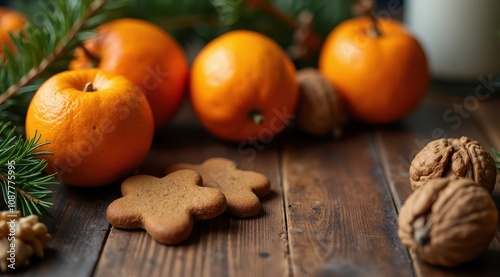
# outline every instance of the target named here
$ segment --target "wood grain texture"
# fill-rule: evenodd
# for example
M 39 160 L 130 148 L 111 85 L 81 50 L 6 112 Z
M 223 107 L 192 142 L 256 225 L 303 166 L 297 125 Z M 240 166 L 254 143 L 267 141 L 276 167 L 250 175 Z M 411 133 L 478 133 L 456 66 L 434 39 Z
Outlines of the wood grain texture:
M 416 111 L 400 124 L 386 128 L 378 129 L 373 132 L 373 139 L 382 162 L 398 210 L 411 192 L 408 169 L 413 158 L 429 141 L 445 137 L 455 137 L 468 136 L 479 141 L 485 149 L 489 149 L 493 146 L 482 130 L 477 127 L 478 123 L 474 116 L 478 114 L 477 110 L 465 110 L 461 113 L 456 113 L 457 106 L 464 103 L 464 97 L 453 97 L 436 93 L 431 93 L 417 111 Z M 488 251 L 472 262 L 452 269 L 448 269 L 431 266 L 421 262 L 412 254 L 417 276 L 494 276 L 498 276 L 499 264 L 493 261 L 500 259 L 500 225 L 497 233 Z M 492 196 L 499 207 L 499 188 L 498 184 Z M 486 123 L 489 119 L 482 118 Z
M 480 105 L 476 113 L 474 114 L 476 119 L 477 125 L 481 127 L 481 130 L 490 141 L 492 147 L 498 151 L 500 151 L 500 99 L 498 94 L 484 101 L 480 101 Z M 498 223 L 496 235 L 487 253 L 484 255 L 485 263 L 497 265 L 494 267 L 489 266 L 492 276 L 496 276 L 500 275 L 498 272 L 500 269 L 500 265 L 497 264 L 500 259 L 500 222 Z M 492 196 L 498 209 L 500 210 L 500 185 L 498 181 L 500 178 L 500 173 L 498 173 L 496 186 Z
M 263 207 L 260 216 L 247 219 L 238 219 L 223 215 L 212 220 L 196 223 L 192 234 L 187 241 L 177 246 L 158 245 L 143 231 L 110 230 L 105 214 L 108 203 L 120 196 L 119 184 L 97 189 L 81 189 L 60 185 L 54 197 L 53 218 L 43 218 L 53 236 L 44 259 L 33 259 L 31 267 L 11 272 L 5 276 L 266 276 L 436 276 L 500 276 L 500 225 L 490 248 L 476 260 L 452 269 L 430 266 L 420 261 L 402 246 L 397 236 L 397 211 L 411 192 L 408 176 L 409 164 L 418 151 L 429 141 L 443 137 L 469 136 L 477 140 L 487 149 L 494 147 L 500 150 L 500 99 L 487 99 L 474 109 L 457 110 L 460 105 L 465 108 L 465 97 L 431 93 L 416 111 L 400 123 L 384 126 L 352 125 L 345 138 L 339 140 L 317 139 L 306 137 L 292 128 L 271 142 L 250 147 L 222 142 L 207 134 L 194 118 L 191 110 L 185 107 L 174 123 L 157 133 L 152 149 L 138 172 L 162 177 L 166 166 L 178 162 L 199 163 L 210 157 L 219 156 L 235 160 L 242 169 L 259 171 L 270 178 L 273 192 L 262 200 Z M 500 208 L 500 186 L 498 183 L 492 197 Z
M 499 150 L 500 150 L 500 99 L 498 97 L 494 99 L 490 99 L 486 101 L 481 101 L 480 105 L 475 114 L 478 124 L 485 135 L 491 140 L 492 146 Z
M 315 141 L 310 138 L 296 139 L 297 135 L 293 133 L 284 145 L 283 170 L 290 251 L 294 276 L 412 276 L 413 272 L 407 251 L 401 244 L 397 236 L 397 213 L 383 173 L 367 134 L 359 133 L 335 142 L 331 140 Z
M 259 216 L 245 219 L 234 218 L 223 215 L 211 220 L 196 223 L 193 232 L 188 240 L 177 246 L 168 246 L 157 244 L 143 231 L 128 231 L 112 228 L 94 276 L 288 276 L 289 261 L 286 255 L 286 234 L 281 184 L 279 175 L 278 154 L 275 144 L 266 145 L 261 151 L 238 151 L 238 145 L 228 144 L 215 139 L 204 132 L 200 125 L 194 124 L 189 110 L 185 110 L 178 121 L 156 137 L 155 143 L 139 172 L 162 176 L 168 165 L 181 162 L 200 163 L 210 157 L 220 156 L 234 160 L 242 169 L 259 171 L 270 179 L 272 192 L 262 200 L 262 210 Z
M 117 184 L 101 188 L 83 189 L 62 184 L 51 188 L 57 192 L 53 197 L 54 206 L 51 210 L 52 218 L 48 217 L 41 219 L 49 227 L 49 232 L 53 237 L 45 251 L 45 257 L 41 259 L 32 259 L 32 263 L 29 268 L 18 268 L 11 276 L 25 276 L 84 277 L 91 276 L 97 262 L 109 229 L 109 224 L 106 218 L 105 213 L 108 204 L 119 195 L 119 188 Z

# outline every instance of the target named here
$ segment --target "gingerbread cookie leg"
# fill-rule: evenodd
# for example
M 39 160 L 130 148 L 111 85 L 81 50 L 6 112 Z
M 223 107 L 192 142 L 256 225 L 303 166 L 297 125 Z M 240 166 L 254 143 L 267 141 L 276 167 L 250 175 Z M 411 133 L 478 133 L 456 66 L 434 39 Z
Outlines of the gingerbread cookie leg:
M 167 174 L 178 170 L 189 169 L 199 172 L 203 178 L 204 182 L 204 186 L 208 187 L 217 188 L 223 192 L 227 200 L 227 208 L 226 212 L 231 215 L 238 217 L 248 217 L 257 215 L 260 211 L 261 207 L 259 198 L 267 195 L 270 191 L 270 183 L 267 177 L 259 173 L 252 171 L 246 171 L 237 169 L 236 165 L 233 161 L 223 158 L 211 158 L 199 165 L 195 164 L 179 163 L 171 166 L 167 168 Z
M 142 228 L 146 230 L 155 241 L 164 244 L 174 244 L 179 243 L 188 238 L 190 234 L 195 221 L 213 218 L 223 213 L 226 208 L 226 200 L 223 194 L 218 190 L 201 186 L 203 182 L 201 177 L 197 172 L 190 170 L 181 170 L 160 178 L 143 175 L 134 176 L 127 179 L 123 182 L 121 187 L 123 196 L 110 204 L 107 210 L 107 219 L 114 227 L 128 229 Z

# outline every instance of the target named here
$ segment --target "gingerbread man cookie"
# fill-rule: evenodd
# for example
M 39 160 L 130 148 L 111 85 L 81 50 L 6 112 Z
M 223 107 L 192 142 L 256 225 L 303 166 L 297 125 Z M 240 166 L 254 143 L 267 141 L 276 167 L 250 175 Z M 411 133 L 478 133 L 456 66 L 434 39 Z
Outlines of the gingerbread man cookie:
M 270 191 L 270 183 L 267 177 L 259 173 L 252 171 L 246 171 L 237 169 L 236 165 L 233 161 L 223 158 L 211 158 L 199 165 L 193 164 L 181 163 L 175 164 L 167 168 L 167 173 L 183 169 L 191 169 L 200 173 L 204 181 L 204 186 L 219 189 L 225 195 L 227 202 L 227 207 L 226 212 L 231 215 L 238 217 L 248 217 L 257 215 L 260 211 L 261 206 L 258 198 L 267 195 Z
M 223 213 L 226 207 L 226 200 L 224 196 L 219 190 L 202 186 L 202 177 L 197 172 L 190 170 L 181 170 L 160 178 L 144 175 L 133 176 L 125 180 L 121 186 L 123 197 L 116 200 L 109 205 L 107 211 L 107 219 L 115 228 L 134 229 L 141 228 L 146 230 L 155 241 L 164 244 L 174 244 L 179 243 L 188 238 L 190 234 L 195 221 L 213 218 Z

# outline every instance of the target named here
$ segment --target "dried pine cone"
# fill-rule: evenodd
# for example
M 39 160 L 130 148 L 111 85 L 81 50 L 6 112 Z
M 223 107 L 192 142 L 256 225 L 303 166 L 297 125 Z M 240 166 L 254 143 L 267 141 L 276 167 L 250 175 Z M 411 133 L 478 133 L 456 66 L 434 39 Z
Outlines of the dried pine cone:
M 448 178 L 438 178 L 430 181 L 420 189 L 413 192 L 406 201 L 401 209 L 399 217 L 399 229 L 398 234 L 403 244 L 413 252 L 422 260 L 431 264 L 451 267 L 471 260 L 487 248 L 495 233 L 498 220 L 498 212 L 492 199 L 485 189 L 477 185 L 474 181 L 467 179 L 452 180 Z
M 476 141 L 466 137 L 462 137 L 459 139 L 439 139 L 429 143 L 416 155 L 411 164 L 410 171 L 410 182 L 413 190 L 418 189 L 431 179 L 443 177 L 447 177 L 452 179 L 465 178 L 473 180 L 478 184 L 486 189 L 491 193 L 494 189 L 496 181 L 496 173 L 497 171 L 495 162 L 491 155 Z
M 33 255 L 40 257 L 45 256 L 43 251 L 51 237 L 45 224 L 41 223 L 36 215 L 20 218 L 20 214 L 18 211 L 14 214 L 4 211 L 0 213 L 0 269 L 2 272 L 6 272 L 11 264 L 14 263 L 14 267 L 27 266 L 29 265 L 29 258 Z M 12 251 L 12 245 L 14 250 Z

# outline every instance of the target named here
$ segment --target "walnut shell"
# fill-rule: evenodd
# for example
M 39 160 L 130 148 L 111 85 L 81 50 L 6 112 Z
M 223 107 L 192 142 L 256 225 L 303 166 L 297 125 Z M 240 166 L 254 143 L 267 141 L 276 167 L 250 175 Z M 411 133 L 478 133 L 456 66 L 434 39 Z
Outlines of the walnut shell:
M 491 155 L 476 141 L 466 137 L 462 137 L 459 139 L 452 138 L 435 140 L 429 143 L 416 155 L 411 164 L 410 171 L 410 182 L 413 190 L 422 186 L 431 179 L 443 177 L 448 177 L 452 179 L 465 178 L 473 180 L 478 184 L 486 189 L 491 193 L 494 189 L 497 171 L 495 162 Z
M 341 124 L 343 120 L 343 114 L 340 100 L 331 83 L 324 77 L 320 74 L 318 70 L 311 68 L 301 69 L 297 74 L 297 78 L 300 90 L 300 98 L 297 111 L 297 117 L 296 121 L 299 127 L 306 132 L 313 135 L 325 135 L 332 131 L 335 137 L 341 136 Z
M 498 212 L 492 199 L 485 189 L 477 185 L 474 181 L 467 179 L 452 180 L 448 178 L 438 178 L 430 181 L 420 189 L 413 192 L 405 202 L 400 211 L 398 235 L 402 242 L 406 246 L 422 260 L 431 264 L 451 267 L 472 260 L 488 247 L 495 234 L 498 221 Z

